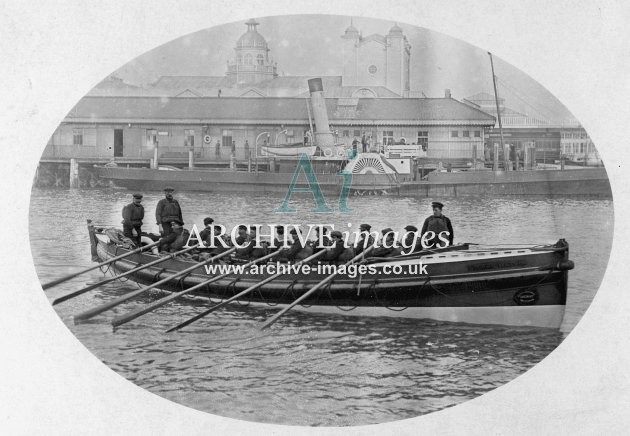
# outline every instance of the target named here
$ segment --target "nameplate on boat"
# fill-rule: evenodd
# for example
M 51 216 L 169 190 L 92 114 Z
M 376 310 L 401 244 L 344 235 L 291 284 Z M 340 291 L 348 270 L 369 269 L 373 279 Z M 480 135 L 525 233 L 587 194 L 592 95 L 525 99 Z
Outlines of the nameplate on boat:
M 498 269 L 507 269 L 523 267 L 527 266 L 527 262 L 524 260 L 510 260 L 508 261 L 499 261 L 487 262 L 476 264 L 472 264 L 467 266 L 467 270 L 473 272 L 486 271 Z

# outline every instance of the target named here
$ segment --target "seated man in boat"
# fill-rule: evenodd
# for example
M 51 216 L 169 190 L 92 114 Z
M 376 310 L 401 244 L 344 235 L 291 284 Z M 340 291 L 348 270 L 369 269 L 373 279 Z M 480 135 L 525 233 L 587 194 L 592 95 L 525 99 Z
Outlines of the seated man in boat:
M 412 225 L 408 225 L 403 229 L 406 231 L 404 239 L 402 241 L 402 251 L 406 254 L 416 252 L 422 250 L 420 235 L 418 232 L 418 228 Z
M 372 233 L 370 224 L 361 224 L 359 227 L 361 237 L 355 245 L 354 250 L 355 256 L 363 252 L 367 248 L 374 245 L 375 238 L 375 234 L 377 238 L 378 236 L 377 232 Z
M 312 248 L 304 242 L 304 243 L 300 240 L 298 230 L 294 228 L 290 232 L 292 242 L 289 248 L 283 248 L 278 255 L 277 260 L 281 261 L 285 261 L 292 262 L 302 260 L 311 255 L 312 253 Z
M 425 240 L 425 248 L 442 248 L 453 244 L 454 234 L 452 225 L 450 219 L 442 214 L 442 210 L 444 205 L 440 202 L 432 202 L 433 213 L 434 214 L 425 219 L 421 232 L 421 237 L 424 238 L 424 235 L 428 232 L 433 232 L 433 237 Z
M 332 246 L 333 242 L 331 237 L 329 233 L 329 229 L 326 227 L 321 227 L 321 235 L 320 232 L 320 227 L 316 227 L 315 232 L 316 239 L 310 243 L 313 249 L 313 253 L 316 253 L 328 247 Z M 321 244 L 319 243 L 321 238 Z
M 211 217 L 206 217 L 204 220 L 204 228 L 199 234 L 202 241 L 206 248 L 200 249 L 199 250 L 207 255 L 216 254 L 222 253 L 228 249 L 223 245 L 224 239 L 218 236 L 220 231 L 217 227 L 213 225 L 214 221 Z M 213 239 L 213 228 L 215 234 Z
M 141 232 L 142 221 L 144 217 L 144 208 L 141 203 L 142 201 L 143 195 L 139 193 L 135 193 L 132 197 L 133 198 L 132 203 L 127 204 L 122 210 L 123 223 L 123 232 L 124 236 L 133 240 L 136 245 L 140 246 L 142 230 Z
M 274 244 L 273 242 L 274 247 L 268 247 L 268 251 L 270 252 L 277 251 L 283 247 L 284 245 L 284 238 L 285 230 L 284 226 L 281 226 L 276 228 L 276 236 L 274 239 Z
M 184 229 L 183 224 L 180 220 L 174 220 L 169 223 L 169 227 L 171 228 L 171 232 L 160 240 L 159 249 L 160 252 L 171 252 L 171 253 L 182 250 L 186 244 L 190 236 L 189 230 Z
M 241 233 L 240 233 L 243 229 L 239 228 L 239 235 L 236 242 L 241 246 L 247 243 L 244 248 L 238 248 L 236 251 L 237 256 L 244 258 L 257 259 L 264 256 L 268 253 L 267 249 L 269 244 L 265 241 L 261 241 L 260 247 L 257 247 L 256 234 L 256 228 L 252 227 L 251 231 L 242 239 L 238 239 L 242 237 Z
M 326 253 L 322 259 L 332 262 L 343 262 L 352 259 L 354 256 L 351 248 L 345 247 L 345 242 L 343 239 L 343 234 L 339 231 L 331 231 L 332 244 L 330 248 L 326 248 Z
M 395 236 L 395 232 L 390 228 L 386 228 L 382 230 L 383 237 L 380 244 L 371 252 L 370 256 L 379 257 L 390 257 L 395 255 L 400 254 L 400 248 L 395 248 L 396 243 Z

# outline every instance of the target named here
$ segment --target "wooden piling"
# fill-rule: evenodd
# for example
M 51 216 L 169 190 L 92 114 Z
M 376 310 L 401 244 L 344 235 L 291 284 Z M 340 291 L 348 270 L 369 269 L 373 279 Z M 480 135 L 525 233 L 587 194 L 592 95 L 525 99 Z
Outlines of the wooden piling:
M 73 157 L 70 161 L 69 184 L 70 188 L 74 189 L 79 188 L 79 166 L 78 161 L 74 158 Z

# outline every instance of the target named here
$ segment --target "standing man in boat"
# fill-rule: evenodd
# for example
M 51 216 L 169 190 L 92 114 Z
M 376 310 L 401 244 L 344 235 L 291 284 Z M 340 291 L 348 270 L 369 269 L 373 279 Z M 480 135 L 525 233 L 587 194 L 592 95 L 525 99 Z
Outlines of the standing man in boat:
M 426 248 L 442 248 L 448 245 L 453 245 L 454 235 L 453 228 L 450 219 L 442 214 L 443 204 L 437 201 L 432 203 L 433 213 L 434 214 L 425 219 L 421 232 L 421 237 L 422 239 L 427 232 L 433 232 L 434 236 L 430 239 L 426 239 Z M 440 239 L 439 235 L 443 232 L 448 232 L 448 236 L 444 235 Z M 448 244 L 445 244 L 446 237 L 448 240 Z
M 125 205 L 122 211 L 123 223 L 123 231 L 124 235 L 134 241 L 140 247 L 142 221 L 144 217 L 144 208 L 141 203 L 143 195 L 139 193 L 135 193 L 132 197 L 133 197 L 132 203 Z M 136 234 L 134 238 L 134 230 Z
M 168 186 L 164 188 L 165 198 L 159 201 L 156 208 L 156 222 L 159 227 L 160 233 L 163 236 L 167 236 L 172 232 L 171 223 L 174 220 L 178 220 L 183 226 L 183 221 L 181 208 L 177 200 L 173 198 L 174 188 Z

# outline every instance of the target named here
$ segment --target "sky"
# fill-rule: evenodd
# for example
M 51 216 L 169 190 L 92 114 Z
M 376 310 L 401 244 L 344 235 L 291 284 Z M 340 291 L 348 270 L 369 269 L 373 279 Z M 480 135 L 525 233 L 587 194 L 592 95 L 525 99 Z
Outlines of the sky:
M 265 38 L 270 49 L 270 56 L 277 62 L 279 73 L 289 75 L 342 75 L 342 63 L 341 36 L 351 21 L 364 37 L 374 33 L 386 35 L 395 23 L 401 27 L 411 46 L 411 90 L 424 92 L 427 97 L 443 97 L 445 89 L 450 89 L 453 97 L 460 100 L 479 92 L 493 93 L 492 76 L 488 53 L 482 49 L 443 34 L 413 25 L 358 17 L 327 15 L 287 15 L 271 17 L 254 17 L 260 24 L 257 29 Z M 236 41 L 246 30 L 245 22 L 236 22 L 202 30 L 176 39 L 139 56 L 113 73 L 129 83 L 146 86 L 164 75 L 225 76 L 227 60 L 233 58 Z M 535 117 L 542 117 L 556 121 L 573 118 L 568 110 L 543 87 L 524 73 L 494 56 L 495 73 L 499 79 L 499 97 L 506 99 L 506 106 Z

